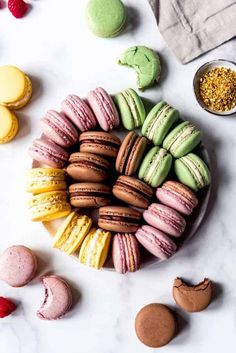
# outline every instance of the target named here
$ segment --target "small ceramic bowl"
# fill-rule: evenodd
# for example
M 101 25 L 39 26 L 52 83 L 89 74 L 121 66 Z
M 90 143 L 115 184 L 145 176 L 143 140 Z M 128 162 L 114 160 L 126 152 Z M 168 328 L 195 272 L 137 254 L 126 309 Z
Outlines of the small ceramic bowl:
M 194 76 L 193 83 L 193 87 L 196 99 L 200 106 L 205 110 L 213 114 L 218 115 L 224 116 L 231 115 L 236 113 L 236 105 L 233 109 L 226 111 L 219 111 L 213 110 L 206 106 L 201 97 L 199 93 L 199 82 L 201 77 L 207 72 L 217 67 L 222 67 L 229 68 L 232 70 L 236 71 L 236 63 L 227 60 L 221 59 L 217 59 L 219 60 L 214 60 L 206 63 L 201 66 L 196 72 Z

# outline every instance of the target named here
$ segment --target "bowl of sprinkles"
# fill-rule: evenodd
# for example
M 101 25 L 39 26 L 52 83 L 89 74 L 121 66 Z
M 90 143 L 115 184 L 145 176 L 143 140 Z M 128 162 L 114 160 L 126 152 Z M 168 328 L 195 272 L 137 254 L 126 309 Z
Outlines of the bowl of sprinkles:
M 222 59 L 218 60 L 214 60 L 206 63 L 199 68 L 196 73 L 193 80 L 193 85 L 195 96 L 200 106 L 205 110 L 211 113 L 218 115 L 229 115 L 236 114 L 236 63 Z

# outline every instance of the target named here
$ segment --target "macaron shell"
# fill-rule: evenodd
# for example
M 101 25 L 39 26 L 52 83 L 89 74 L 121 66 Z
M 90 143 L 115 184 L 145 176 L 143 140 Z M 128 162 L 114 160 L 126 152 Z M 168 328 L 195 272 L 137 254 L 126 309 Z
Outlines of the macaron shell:
M 1 66 L 0 69 L 0 102 L 3 104 L 9 104 L 14 103 L 20 99 L 24 97 L 27 84 L 26 81 L 25 75 L 21 70 L 16 67 L 12 66 Z
M 70 197 L 70 202 L 72 206 L 80 208 L 97 208 L 99 207 L 108 205 L 111 201 L 111 191 L 110 187 L 104 184 L 96 183 L 78 183 L 70 185 L 69 189 Z
M 27 105 L 30 100 L 32 96 L 33 90 L 31 81 L 28 76 L 25 75 L 25 91 L 23 97 L 19 99 L 13 103 L 4 103 L 5 106 L 12 110 L 17 110 L 22 108 L 26 105 Z
M 116 136 L 108 133 L 107 132 L 95 131 L 88 131 L 90 132 L 85 132 L 81 134 L 79 139 L 80 145 L 80 150 L 81 152 L 85 152 L 97 154 L 104 156 L 112 157 L 112 158 L 116 157 L 121 143 L 120 139 Z
M 27 171 L 26 178 L 26 191 L 35 194 L 52 191 L 65 190 L 67 187 L 65 178 L 65 174 L 64 170 L 60 169 L 52 168 L 34 168 L 32 169 Z
M 16 135 L 18 131 L 19 125 L 18 120 L 14 113 L 13 113 L 5 107 L 0 105 L 0 144 L 3 144 L 11 141 Z

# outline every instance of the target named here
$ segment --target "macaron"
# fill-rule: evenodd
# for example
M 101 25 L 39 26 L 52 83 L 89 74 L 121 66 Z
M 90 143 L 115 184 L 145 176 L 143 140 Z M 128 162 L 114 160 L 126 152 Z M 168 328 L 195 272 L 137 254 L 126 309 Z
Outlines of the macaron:
M 31 199 L 30 199 L 28 203 L 32 221 L 40 221 L 44 222 L 59 218 L 65 217 L 69 214 L 71 209 L 70 205 L 67 201 L 67 195 L 66 191 L 52 191 L 48 192 L 45 192 L 37 195 L 33 195 Z
M 151 141 L 152 141 L 154 145 L 161 145 L 168 132 L 176 121 L 179 119 L 179 112 L 167 103 L 163 101 L 161 101 L 154 106 L 149 113 L 146 118 L 142 127 L 142 134 L 147 137 Z
M 157 198 L 161 203 L 174 209 L 187 216 L 191 214 L 193 210 L 198 204 L 198 200 L 194 192 L 189 188 L 187 186 L 176 181 L 166 181 L 161 187 L 157 188 L 156 193 Z
M 157 257 L 163 260 L 167 259 L 173 255 L 176 251 L 177 248 L 176 245 L 166 234 L 159 230 L 155 228 L 148 225 L 143 225 L 143 226 L 139 228 L 135 234 L 135 235 L 138 240 L 142 245 L 145 248 L 152 254 Z
M 142 162 L 139 170 L 138 177 L 153 187 L 159 186 L 165 180 L 168 175 L 171 168 L 172 162 L 172 157 L 165 149 L 157 147 L 152 147 L 148 152 L 144 158 Z
M 25 285 L 31 281 L 35 276 L 37 269 L 37 260 L 36 256 L 32 250 L 22 245 L 15 245 L 8 248 L 4 251 L 0 257 L 0 279 L 7 283 L 9 285 L 13 287 L 21 287 Z
M 72 297 L 72 293 L 71 289 L 69 285 L 65 280 L 58 276 L 54 275 L 47 275 L 40 278 L 41 283 L 44 285 L 45 291 L 45 298 L 42 305 L 37 312 L 37 317 L 44 320 L 54 320 L 59 319 L 67 313 L 70 309 L 72 305 L 73 298 Z
M 185 121 L 180 124 L 173 129 L 167 136 L 164 140 L 163 143 L 163 147 L 169 151 L 175 158 L 179 158 L 189 153 L 190 152 L 200 143 L 201 139 L 201 133 L 199 129 L 188 121 Z
M 137 315 L 135 319 L 135 328 L 136 334 L 140 341 L 146 346 L 154 348 L 158 348 L 164 346 L 170 342 L 174 338 L 176 334 L 177 328 L 176 320 L 173 312 L 165 305 L 156 303 L 152 303 L 147 305 L 140 310 Z
M 118 62 L 119 64 L 134 68 L 136 72 L 137 76 L 137 84 L 139 89 L 143 90 L 152 85 L 159 80 L 161 69 L 160 60 L 158 55 L 151 49 L 147 47 L 143 46 L 134 46 L 127 49 L 120 57 Z
M 93 129 L 96 125 L 96 120 L 94 115 L 87 103 L 83 99 L 73 94 L 69 94 L 63 101 L 61 105 L 61 109 L 62 111 L 71 122 L 81 131 L 87 131 Z
M 26 191 L 35 194 L 37 194 L 51 191 L 66 190 L 67 186 L 66 184 L 65 171 L 61 169 L 51 168 L 33 168 L 29 170 L 28 170 L 26 174 Z
M 100 269 L 104 264 L 106 260 L 108 254 L 111 237 L 111 233 L 100 228 L 97 229 L 93 227 L 85 238 L 80 249 L 79 256 L 79 261 L 83 264 L 92 267 L 96 269 Z
M 197 191 L 202 188 L 210 184 L 211 180 L 211 176 L 209 168 L 206 164 L 200 157 L 192 153 L 190 153 L 184 156 L 179 159 L 175 160 L 174 168 L 176 175 L 180 182 L 188 186 L 195 191 Z
M 120 147 L 116 160 L 116 169 L 119 173 L 127 175 L 131 175 L 135 173 L 137 170 L 139 166 L 146 148 L 148 142 L 146 138 L 138 135 L 135 131 L 130 131 L 125 137 Z
M 180 278 L 175 278 L 173 285 L 173 297 L 177 305 L 182 309 L 188 312 L 199 312 L 205 310 L 211 302 L 212 298 L 212 282 L 206 278 L 201 282 L 195 285 L 190 285 Z
M 117 110 L 113 101 L 111 97 L 103 88 L 99 87 L 89 92 L 87 98 L 90 105 L 102 130 L 107 131 L 111 130 L 119 125 L 120 121 L 120 119 Z
M 123 274 L 127 272 L 133 272 L 137 271 L 140 267 L 140 254 L 138 242 L 133 234 L 125 233 L 118 233 L 113 236 L 112 253 L 112 257 L 115 270 L 119 273 Z
M 11 110 L 16 110 L 21 108 L 25 106 L 29 101 L 32 95 L 32 85 L 29 77 L 25 75 L 23 71 L 18 68 L 14 66 L 0 66 L 0 104 L 7 107 Z
M 143 216 L 144 220 L 150 225 L 174 237 L 178 237 L 182 235 L 184 231 L 186 226 L 186 222 L 184 218 L 176 211 L 171 208 L 164 205 L 159 204 L 155 203 L 152 203 L 148 208 L 148 209 L 144 211 Z
M 70 202 L 72 206 L 80 208 L 96 208 L 108 205 L 111 201 L 111 188 L 107 185 L 99 183 L 93 183 L 85 182 L 83 183 L 78 183 L 70 185 L 69 190 L 70 198 Z
M 87 5 L 86 12 L 86 16 L 89 28 L 96 36 L 101 37 L 114 37 L 119 35 L 122 31 L 124 27 L 126 20 L 126 10 L 124 5 L 121 0 L 90 0 Z
M 141 218 L 141 213 L 134 209 L 126 207 L 118 206 L 105 206 L 99 208 L 99 214 L 98 225 L 102 228 L 110 231 L 117 232 L 125 233 L 125 232 L 129 233 L 136 232 L 139 226 Z
M 114 100 L 118 109 L 118 111 L 120 115 L 122 123 L 125 129 L 130 130 L 140 127 L 143 123 L 145 119 L 146 115 L 145 109 L 142 101 L 138 94 L 137 94 L 135 90 L 128 88 L 115 95 Z
M 89 232 L 92 225 L 92 219 L 85 215 L 79 214 L 75 212 L 71 212 L 67 217 L 61 224 L 58 229 L 54 237 L 53 242 L 53 247 L 61 250 L 65 252 L 70 255 L 76 252 L 82 243 L 84 239 Z
M 69 157 L 69 155 L 67 151 L 53 142 L 46 139 L 35 139 L 29 148 L 29 153 L 32 158 L 37 161 L 41 164 L 43 165 L 47 165 L 53 168 L 63 168 Z
M 143 182 L 138 179 L 128 176 L 122 175 L 120 176 L 119 176 L 114 185 L 112 191 L 113 194 L 116 198 L 121 200 L 125 202 L 130 205 L 141 208 L 147 208 L 150 202 L 150 200 L 153 194 L 153 190 L 150 186 Z
M 40 120 L 42 130 L 45 136 L 59 145 L 68 148 L 74 145 L 78 140 L 78 133 L 76 129 L 72 123 L 68 120 L 64 114 L 53 110 L 49 110 L 44 117 Z
M 108 157 L 115 158 L 117 155 L 121 143 L 120 139 L 116 136 L 112 134 L 106 132 L 96 131 L 88 131 L 90 132 L 85 132 L 81 134 L 79 138 L 80 148 L 80 152 L 85 152 L 92 153 Z
M 19 127 L 18 119 L 17 119 L 16 115 L 7 108 L 3 106 L 0 105 L 0 144 L 8 143 L 9 142 L 14 139 L 18 131 Z
M 91 153 L 75 152 L 70 155 L 69 162 L 70 163 L 67 168 L 67 173 L 74 179 L 79 181 L 92 182 L 102 182 L 108 178 L 110 168 L 111 168 L 110 164 L 107 160 L 100 156 Z

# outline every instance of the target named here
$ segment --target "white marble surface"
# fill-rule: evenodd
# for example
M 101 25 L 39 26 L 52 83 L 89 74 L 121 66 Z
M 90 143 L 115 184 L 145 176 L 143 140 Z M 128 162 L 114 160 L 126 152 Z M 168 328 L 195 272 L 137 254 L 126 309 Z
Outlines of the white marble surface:
M 30 285 L 16 290 L 0 282 L 0 295 L 12 297 L 20 303 L 14 315 L 0 321 L 0 353 L 58 353 L 62 352 L 77 353 L 113 353 L 148 352 L 152 351 L 140 343 L 135 336 L 133 323 L 135 315 L 142 306 L 151 302 L 160 302 L 168 304 L 175 308 L 171 293 L 172 281 L 177 275 L 199 282 L 206 275 L 217 283 L 215 300 L 205 312 L 189 315 L 177 310 L 181 317 L 179 335 L 162 352 L 200 353 L 215 352 L 235 352 L 236 320 L 236 271 L 235 262 L 236 246 L 235 227 L 236 173 L 235 164 L 236 144 L 235 140 L 236 122 L 235 117 L 223 118 L 214 116 L 202 111 L 195 101 L 192 90 L 192 80 L 195 70 L 203 63 L 211 59 L 222 58 L 235 59 L 236 40 L 229 42 L 185 66 L 179 64 L 166 46 L 158 32 L 154 18 L 146 0 L 125 0 L 131 11 L 132 22 L 126 32 L 118 38 L 105 40 L 94 37 L 88 30 L 84 18 L 85 1 L 79 0 L 56 1 L 51 0 L 31 1 L 33 7 L 29 15 L 22 20 L 15 20 L 6 9 L 0 11 L 0 65 L 13 64 L 21 67 L 33 78 L 34 94 L 32 103 L 25 109 L 19 112 L 21 127 L 18 137 L 11 144 L 0 146 L 0 166 L 1 172 L 0 195 L 1 227 L 0 251 L 11 244 L 26 244 L 36 251 L 40 259 L 40 273 L 51 272 L 64 276 L 73 284 L 77 303 L 69 315 L 56 322 L 42 322 L 34 314 L 43 300 L 43 289 L 36 278 Z M 195 236 L 171 261 L 142 270 L 135 274 L 121 276 L 113 272 L 95 271 L 82 267 L 76 262 L 51 248 L 51 240 L 41 225 L 30 223 L 25 204 L 27 197 L 24 191 L 24 172 L 30 165 L 27 148 L 33 138 L 39 134 L 39 119 L 48 108 L 58 108 L 63 97 L 72 91 L 82 96 L 91 88 L 101 85 L 112 93 L 129 86 L 136 88 L 134 71 L 116 65 L 118 55 L 128 47 L 136 44 L 144 44 L 157 50 L 160 54 L 163 65 L 162 79 L 158 86 L 145 92 L 143 96 L 158 101 L 161 97 L 178 108 L 186 118 L 190 119 L 201 127 L 212 157 L 213 171 L 213 197 L 205 222 Z

